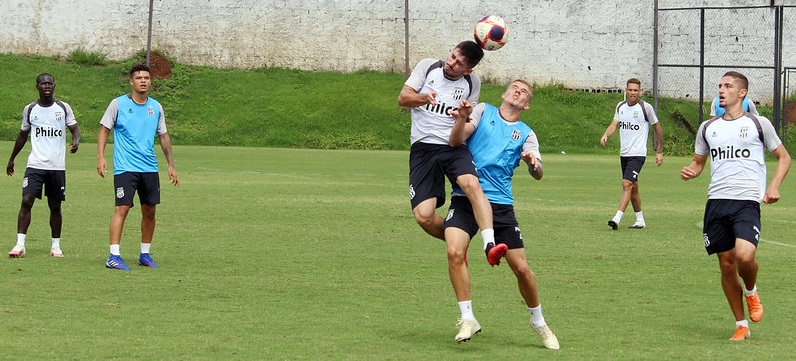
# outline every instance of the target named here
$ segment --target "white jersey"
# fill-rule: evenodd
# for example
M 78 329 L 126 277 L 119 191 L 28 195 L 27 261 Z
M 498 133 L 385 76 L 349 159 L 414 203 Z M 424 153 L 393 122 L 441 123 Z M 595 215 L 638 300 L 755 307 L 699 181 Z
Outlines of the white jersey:
M 409 78 L 405 81 L 405 85 L 410 87 L 420 93 L 437 92 L 436 105 L 429 104 L 417 107 L 411 109 L 411 133 L 410 137 L 411 143 L 420 142 L 431 144 L 448 145 L 450 132 L 454 124 L 454 120 L 449 113 L 456 108 L 462 100 L 466 99 L 474 105 L 478 103 L 481 86 L 480 79 L 473 73 L 456 80 L 449 80 L 444 76 L 442 67 L 432 67 L 440 60 L 430 59 L 424 59 L 417 64 Z
M 39 106 L 38 101 L 28 105 L 23 109 L 21 130 L 30 132 L 31 145 L 32 149 L 28 159 L 27 167 L 44 170 L 65 170 L 66 136 L 67 126 L 75 125 L 76 121 L 71 107 L 65 102 L 57 101 L 48 107 Z
M 758 124 L 747 114 L 733 120 L 725 120 L 721 118 L 715 118 L 702 123 L 698 131 L 695 144 L 695 154 L 704 155 L 710 157 L 711 182 L 708 188 L 708 199 L 748 200 L 761 202 L 765 192 L 767 180 L 766 176 L 765 149 L 772 151 L 782 144 L 772 124 L 767 118 L 760 116 L 753 116 L 758 120 Z
M 625 102 L 619 102 L 615 110 L 614 121 L 619 122 L 618 127 L 620 131 L 620 144 L 621 142 L 620 156 L 626 157 L 647 155 L 647 146 L 649 130 L 649 126 L 658 123 L 658 119 L 652 106 L 648 103 L 639 100 L 639 102 L 632 106 Z

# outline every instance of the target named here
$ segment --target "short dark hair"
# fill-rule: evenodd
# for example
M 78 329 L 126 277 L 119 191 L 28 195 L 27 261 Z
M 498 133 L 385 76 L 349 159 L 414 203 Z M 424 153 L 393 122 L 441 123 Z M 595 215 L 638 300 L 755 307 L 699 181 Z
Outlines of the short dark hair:
M 461 55 L 467 60 L 467 64 L 468 68 L 473 68 L 480 62 L 484 55 L 484 51 L 478 44 L 473 41 L 462 41 L 456 46 L 460 51 Z
M 38 75 L 36 79 L 36 85 L 37 83 L 38 85 L 42 78 L 43 78 L 48 76 L 53 79 L 53 84 L 55 81 L 54 77 L 50 74 L 48 73 L 43 73 L 39 75 Z
M 149 73 L 151 73 L 150 67 L 145 64 L 136 64 L 131 67 L 131 68 L 128 74 L 131 78 L 136 72 L 141 71 L 145 71 Z
M 734 78 L 740 81 L 741 83 L 741 88 L 743 89 L 747 89 L 748 91 L 748 84 L 749 82 L 747 77 L 741 73 L 736 71 L 728 71 L 722 76 L 724 77 L 729 76 Z
M 635 78 L 631 78 L 627 80 L 626 85 L 626 86 L 630 84 L 637 84 L 640 88 L 641 86 L 641 82 L 639 79 Z

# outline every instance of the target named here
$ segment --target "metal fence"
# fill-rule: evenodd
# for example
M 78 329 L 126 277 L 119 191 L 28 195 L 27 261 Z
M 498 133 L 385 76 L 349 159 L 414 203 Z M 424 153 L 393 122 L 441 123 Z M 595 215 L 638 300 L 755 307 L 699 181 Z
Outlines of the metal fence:
M 708 116 L 710 103 L 717 94 L 717 86 L 722 74 L 729 70 L 736 70 L 745 74 L 750 80 L 749 96 L 753 101 L 773 106 L 772 122 L 781 135 L 788 122 L 783 120 L 796 116 L 787 112 L 787 100 L 796 90 L 796 84 L 791 85 L 792 75 L 796 75 L 796 69 L 784 67 L 783 52 L 796 41 L 796 31 L 784 22 L 785 18 L 796 18 L 796 6 L 775 6 L 656 8 L 654 21 L 653 94 L 658 107 L 658 96 L 691 99 L 698 101 L 701 106 L 698 114 L 682 114 L 692 124 L 698 124 Z

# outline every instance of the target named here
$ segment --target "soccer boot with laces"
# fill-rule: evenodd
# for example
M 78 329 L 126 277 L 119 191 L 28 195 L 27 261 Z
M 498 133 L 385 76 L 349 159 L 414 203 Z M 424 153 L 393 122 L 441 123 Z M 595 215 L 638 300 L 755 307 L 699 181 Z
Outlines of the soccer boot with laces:
M 455 337 L 455 341 L 458 343 L 465 342 L 471 339 L 473 335 L 481 332 L 481 327 L 477 320 L 467 320 L 461 319 L 457 321 L 456 327 L 460 330 Z
M 15 245 L 12 250 L 8 252 L 9 257 L 14 258 L 16 258 L 23 257 L 26 253 L 24 246 Z
M 535 327 L 531 324 L 532 329 L 539 335 L 542 341 L 545 348 L 553 350 L 559 350 L 560 346 L 557 338 L 548 325 L 544 325 L 540 327 Z
M 750 337 L 751 333 L 748 327 L 738 325 L 733 335 L 729 340 L 734 341 L 742 341 Z
M 159 268 L 159 266 L 154 262 L 149 253 L 141 253 L 139 257 L 138 264 L 149 268 Z
M 763 316 L 763 307 L 760 301 L 760 299 L 757 291 L 751 296 L 745 297 L 747 302 L 749 315 L 750 319 L 754 322 L 760 322 Z
M 58 258 L 62 258 L 65 256 L 60 248 L 61 247 L 52 247 L 51 250 L 50 255 L 53 257 Z
M 485 250 L 488 262 L 491 266 L 495 266 L 500 264 L 500 259 L 505 256 L 508 250 L 508 246 L 502 243 L 495 245 L 494 243 L 490 243 Z
M 132 269 L 131 268 L 125 264 L 124 260 L 120 256 L 116 255 L 110 255 L 108 259 L 105 264 L 106 268 L 120 270 L 128 271 Z
M 617 230 L 618 228 L 618 223 L 613 220 L 609 220 L 608 223 L 608 224 L 612 229 L 613 230 Z

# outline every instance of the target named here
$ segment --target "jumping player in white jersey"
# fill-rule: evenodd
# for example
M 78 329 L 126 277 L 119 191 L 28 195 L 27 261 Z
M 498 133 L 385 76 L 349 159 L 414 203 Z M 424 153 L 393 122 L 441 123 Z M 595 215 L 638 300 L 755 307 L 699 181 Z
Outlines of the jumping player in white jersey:
M 750 332 L 743 305 L 745 296 L 750 318 L 753 322 L 759 322 L 764 314 L 756 283 L 759 265 L 755 258 L 761 230 L 760 201 L 770 205 L 780 199 L 779 188 L 788 172 L 791 162 L 791 158 L 769 120 L 744 111 L 742 102 L 748 91 L 748 79 L 741 73 L 731 71 L 724 74 L 719 85 L 720 105 L 726 109 L 724 115 L 701 123 L 696 137 L 695 152 L 692 162 L 681 170 L 681 179 L 686 180 L 698 177 L 702 172 L 709 156 L 711 160 L 710 170 L 711 180 L 708 189 L 708 199 L 705 209 L 703 224 L 704 245 L 708 254 L 717 254 L 721 273 L 722 287 L 736 321 L 735 331 L 730 340 L 741 341 L 749 337 Z M 777 160 L 775 172 L 768 186 L 764 150 L 769 150 Z M 743 287 L 739 279 L 743 279 Z
M 443 220 L 435 211 L 445 203 L 445 178 L 465 190 L 474 208 L 475 215 L 484 241 L 484 248 L 490 265 L 498 265 L 507 248 L 495 246 L 491 210 L 488 201 L 479 184 L 472 156 L 466 147 L 451 148 L 448 144 L 451 129 L 455 123 L 451 113 L 465 101 L 474 104 L 478 102 L 481 86 L 480 79 L 472 72 L 483 56 L 483 50 L 474 41 L 465 41 L 458 44 L 451 52 L 446 60 L 424 59 L 418 63 L 399 94 L 398 104 L 411 108 L 411 140 L 409 180 L 410 199 L 416 221 L 426 233 L 444 241 Z
M 646 226 L 642 210 L 638 182 L 638 177 L 646 160 L 649 126 L 652 125 L 654 132 L 654 147 L 656 154 L 656 163 L 659 167 L 663 161 L 662 138 L 662 129 L 652 106 L 639 98 L 641 90 L 640 80 L 631 77 L 626 84 L 626 92 L 627 100 L 619 103 L 616 108 L 613 121 L 608 127 L 601 138 L 600 143 L 604 148 L 608 138 L 619 128 L 621 145 L 620 156 L 621 171 L 623 175 L 622 192 L 616 214 L 607 224 L 616 231 L 629 203 L 632 203 L 636 218 L 636 222 L 628 228 L 635 229 L 640 229 Z
M 466 140 L 477 168 L 480 182 L 492 208 L 496 242 L 506 245 L 509 249 L 505 257 L 516 278 L 520 293 L 531 316 L 530 325 L 541 338 L 544 346 L 549 349 L 559 349 L 558 340 L 544 319 L 538 293 L 536 276 L 531 270 L 526 257 L 523 240 L 513 207 L 512 180 L 515 170 L 522 159 L 528 166 L 528 171 L 534 179 L 541 180 L 543 173 L 539 145 L 536 135 L 531 128 L 519 119 L 523 111 L 529 109 L 532 96 L 531 86 L 523 80 L 515 80 L 507 88 L 502 97 L 502 102 L 499 108 L 483 103 L 476 105 L 472 111 L 472 119 L 469 123 L 465 108 L 463 112 L 455 111 L 456 123 L 451 133 L 450 146 L 460 146 Z M 470 291 L 470 277 L 464 258 L 469 242 L 478 230 L 471 204 L 460 188 L 454 187 L 449 212 L 444 224 L 446 240 L 448 244 L 449 274 L 460 308 L 459 332 L 454 339 L 458 342 L 466 341 L 481 328 L 473 313 Z
M 54 98 L 55 86 L 54 76 L 44 72 L 36 78 L 36 86 L 40 99 L 24 107 L 22 115 L 22 124 L 7 165 L 7 176 L 13 176 L 15 167 L 14 160 L 26 143 L 29 135 L 31 139 L 31 150 L 22 184 L 22 202 L 18 216 L 17 233 L 17 243 L 8 254 L 12 258 L 23 257 L 26 253 L 25 245 L 27 231 L 31 222 L 31 210 L 37 197 L 41 200 L 43 188 L 48 201 L 50 211 L 51 243 L 50 255 L 59 258 L 64 257 L 60 246 L 62 223 L 61 203 L 65 200 L 66 185 L 65 166 L 66 132 L 67 127 L 71 134 L 72 140 L 69 145 L 71 154 L 77 152 L 81 136 L 71 107 L 66 103 Z
M 149 254 L 155 228 L 156 205 L 160 203 L 160 189 L 157 160 L 154 150 L 154 138 L 157 136 L 168 165 L 169 182 L 175 186 L 179 186 L 179 180 L 175 168 L 170 138 L 167 132 L 163 109 L 159 102 L 147 95 L 151 82 L 149 66 L 138 64 L 132 67 L 129 73 L 132 91 L 112 100 L 100 122 L 101 126 L 98 137 L 97 173 L 104 179 L 107 169 L 104 152 L 111 129 L 114 134 L 113 166 L 114 170 L 115 208 L 110 224 L 110 254 L 105 266 L 110 269 L 123 270 L 130 270 L 120 255 L 120 245 L 123 226 L 129 211 L 133 206 L 136 191 L 142 208 L 140 255 L 138 259 L 139 265 L 151 268 L 159 268 Z

